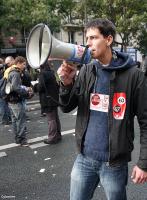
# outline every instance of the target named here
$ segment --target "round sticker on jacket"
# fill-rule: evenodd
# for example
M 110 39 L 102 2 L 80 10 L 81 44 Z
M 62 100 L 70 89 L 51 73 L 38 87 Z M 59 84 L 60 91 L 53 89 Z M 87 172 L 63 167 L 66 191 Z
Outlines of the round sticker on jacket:
M 91 98 L 91 103 L 94 105 L 98 105 L 100 102 L 100 98 L 98 94 L 94 94 Z

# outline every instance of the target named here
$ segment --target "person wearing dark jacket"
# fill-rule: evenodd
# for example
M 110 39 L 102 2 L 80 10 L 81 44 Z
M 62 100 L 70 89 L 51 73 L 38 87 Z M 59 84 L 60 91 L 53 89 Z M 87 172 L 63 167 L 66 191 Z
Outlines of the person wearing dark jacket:
M 77 107 L 78 107 L 75 136 L 79 153 L 73 167 L 71 174 L 71 179 L 70 200 L 88 200 L 92 199 L 95 190 L 99 182 L 101 182 L 108 200 L 127 200 L 126 190 L 128 175 L 128 163 L 131 159 L 131 153 L 133 149 L 134 131 L 134 117 L 137 116 L 140 127 L 140 154 L 139 159 L 136 165 L 133 169 L 131 177 L 133 182 L 138 184 L 147 182 L 147 91 L 147 78 L 137 67 L 130 56 L 124 53 L 113 51 L 112 46 L 115 36 L 115 27 L 112 22 L 106 19 L 97 19 L 88 23 L 85 29 L 87 45 L 89 46 L 93 60 L 88 65 L 83 65 L 76 79 L 74 79 L 76 71 L 75 66 L 64 62 L 60 67 L 57 72 L 61 80 L 60 93 L 60 103 L 65 104 L 62 108 L 63 112 L 69 112 Z
M 26 68 L 26 66 L 22 73 L 21 77 L 22 81 L 22 85 L 26 86 L 27 87 L 31 87 L 32 86 L 31 83 L 32 80 L 29 72 Z
M 21 74 L 22 85 L 28 87 L 33 87 L 31 83 L 32 79 L 28 69 L 27 66 L 28 65 L 26 65 L 22 73 Z M 27 101 L 25 100 L 24 99 L 25 109 L 27 112 Z M 26 116 L 26 120 L 30 120 L 30 118 L 27 114 Z M 31 97 L 32 99 L 33 96 L 33 92 Z
M 4 124 L 4 125 L 8 124 L 9 120 L 8 116 L 6 110 L 7 112 L 7 103 L 6 102 L 2 97 L 0 93 L 0 124 Z M 1 57 L 0 59 L 0 78 L 1 82 L 4 74 L 5 68 L 4 61 Z
M 7 101 L 0 95 L 0 124 L 7 125 L 11 124 L 11 118 L 10 109 L 9 109 Z M 0 58 L 0 78 L 1 82 L 4 74 L 4 70 L 5 71 L 7 67 L 6 68 L 6 63 L 4 63 L 4 60 Z
M 44 143 L 49 144 L 53 144 L 58 143 L 61 139 L 61 127 L 59 117 L 58 115 L 59 87 L 53 70 L 51 70 L 48 62 L 45 63 L 45 64 L 40 67 L 39 82 L 39 83 L 35 85 L 34 90 L 39 92 L 40 102 L 42 110 L 42 113 L 46 113 L 48 122 L 48 129 L 49 127 L 48 134 L 48 139 L 44 140 Z
M 28 146 L 27 138 L 26 133 L 26 117 L 24 100 L 32 95 L 32 88 L 22 85 L 21 74 L 25 67 L 26 61 L 27 60 L 23 57 L 19 56 L 15 58 L 14 64 L 5 71 L 4 76 L 10 83 L 11 85 L 10 92 L 8 95 L 7 100 L 11 111 L 12 123 L 13 131 L 15 135 L 15 138 L 16 144 L 20 144 L 22 146 Z

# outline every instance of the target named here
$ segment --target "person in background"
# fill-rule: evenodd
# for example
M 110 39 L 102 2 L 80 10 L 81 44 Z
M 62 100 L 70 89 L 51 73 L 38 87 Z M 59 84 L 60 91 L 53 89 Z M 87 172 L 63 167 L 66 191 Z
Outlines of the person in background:
M 31 87 L 31 81 L 32 81 L 31 77 L 27 68 L 25 66 L 25 68 L 22 73 L 21 77 L 22 81 L 22 85 L 26 86 L 27 87 Z
M 26 64 L 26 59 L 23 57 L 19 56 L 15 58 L 14 65 L 13 65 L 6 70 L 4 74 L 4 77 L 8 79 L 8 80 L 11 84 L 11 89 L 10 93 L 7 98 L 8 103 L 11 111 L 12 121 L 13 132 L 14 132 L 16 144 L 20 144 L 22 146 L 28 146 L 26 131 L 26 115 L 25 108 L 24 99 L 29 98 L 32 94 L 32 88 L 28 87 L 22 85 L 21 74 L 22 73 L 24 69 Z
M 139 69 L 141 66 L 141 62 L 139 61 L 137 61 L 136 64 Z
M 7 125 L 11 124 L 11 117 L 10 110 L 8 106 L 8 104 L 6 100 L 1 97 L 3 96 L 0 96 L 0 124 L 5 125 Z M 6 67 L 3 59 L 1 57 L 0 60 L 0 79 L 3 78 L 4 72 Z
M 5 101 L 4 100 L 0 95 L 0 124 L 7 124 L 7 120 L 5 116 L 5 108 L 4 110 L 5 106 Z M 4 61 L 1 57 L 0 60 L 0 79 L 4 78 L 3 77 L 4 71 Z
M 142 71 L 146 73 L 144 74 L 147 74 L 147 55 L 144 54 L 142 57 L 142 61 L 141 66 Z
M 0 59 L 0 80 L 3 76 L 4 70 L 4 61 L 1 57 Z
M 42 92 L 38 92 L 39 93 L 39 97 L 41 112 L 40 117 L 46 117 L 46 113 L 44 113 L 43 103 L 42 105 L 41 100 L 41 98 Z M 36 78 L 35 79 L 37 80 L 34 80 L 38 83 L 40 71 L 40 69 L 35 69 L 36 73 Z M 36 89 L 38 88 L 34 87 L 37 93 L 37 91 Z M 36 83 L 35 82 L 35 84 L 36 84 Z
M 14 63 L 15 59 L 11 56 L 7 56 L 5 59 L 5 64 L 6 68 L 5 66 L 6 69 L 12 66 L 13 64 L 14 66 Z
M 7 101 L 5 100 L 4 99 L 5 103 L 4 109 L 5 111 L 5 115 L 6 117 L 4 118 L 8 119 L 6 121 L 6 125 L 9 124 L 7 125 L 11 124 L 12 120 L 11 119 L 11 114 L 9 106 Z M 7 56 L 5 59 L 5 70 L 6 70 L 13 65 L 14 65 L 14 62 L 15 60 L 13 56 Z
M 131 161 L 131 153 L 133 149 L 134 131 L 134 118 L 136 114 L 140 127 L 140 153 L 138 162 L 133 168 L 131 177 L 134 184 L 141 184 L 147 182 L 147 91 L 147 79 L 143 72 L 137 68 L 136 64 L 129 55 L 121 52 L 113 51 L 112 46 L 116 34 L 115 27 L 112 22 L 106 19 L 96 19 L 87 23 L 85 28 L 86 40 L 86 45 L 88 45 L 93 59 L 89 64 L 83 65 L 75 81 L 76 71 L 75 66 L 64 61 L 57 72 L 61 80 L 60 89 L 60 103 L 66 105 L 61 109 L 65 112 L 69 112 L 78 107 L 77 112 L 76 128 L 75 135 L 79 154 L 76 159 L 71 174 L 70 200 L 88 200 L 92 199 L 95 190 L 99 183 L 101 182 L 108 200 L 127 200 L 126 188 L 128 177 L 128 162 Z
M 26 86 L 27 87 L 32 87 L 31 80 L 32 82 L 32 79 L 28 68 L 27 65 L 26 65 L 22 73 L 21 74 L 22 85 Z M 27 112 L 27 99 L 24 100 L 25 105 L 25 109 Z M 26 119 L 29 120 L 30 120 L 30 118 L 26 113 Z
M 61 127 L 59 118 L 58 113 L 58 109 L 59 91 L 59 87 L 57 83 L 56 78 L 54 74 L 54 71 L 50 69 L 50 67 L 48 61 L 44 64 L 45 65 L 40 66 L 39 83 L 34 86 L 34 91 L 39 92 L 40 102 L 42 108 L 42 112 L 46 114 L 48 122 L 48 139 L 44 140 L 44 143 L 47 144 L 55 144 L 61 141 Z

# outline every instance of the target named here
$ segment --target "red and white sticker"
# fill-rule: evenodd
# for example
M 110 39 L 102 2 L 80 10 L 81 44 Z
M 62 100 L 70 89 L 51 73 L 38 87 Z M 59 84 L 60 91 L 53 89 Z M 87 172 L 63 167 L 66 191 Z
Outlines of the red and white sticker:
M 103 112 L 108 112 L 109 100 L 109 95 L 105 95 L 97 93 L 91 93 L 90 98 L 90 109 L 93 110 Z
M 113 100 L 113 116 L 115 119 L 120 120 L 124 118 L 124 116 L 126 108 L 126 93 L 114 93 Z
M 78 45 L 76 45 L 75 48 L 75 58 L 82 58 L 83 52 L 84 54 L 85 47 Z

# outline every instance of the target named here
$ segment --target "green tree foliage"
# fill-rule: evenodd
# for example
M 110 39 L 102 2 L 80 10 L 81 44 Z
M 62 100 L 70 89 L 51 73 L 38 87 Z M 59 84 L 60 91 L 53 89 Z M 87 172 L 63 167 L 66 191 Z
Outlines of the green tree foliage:
M 142 53 L 143 54 L 147 55 L 147 23 L 146 26 L 144 26 L 137 36 L 137 45 L 136 46 Z
M 120 36 L 122 40 L 122 47 L 125 47 L 129 45 L 136 46 L 140 49 L 145 49 L 146 42 L 143 38 L 147 38 L 146 34 L 147 10 L 147 0 L 85 0 L 0 0 L 0 27 L 6 30 L 6 34 L 7 33 L 14 28 L 21 30 L 22 33 L 29 31 L 35 25 L 42 22 L 48 24 L 52 32 L 56 32 L 60 30 L 60 24 L 72 23 L 82 25 L 90 19 L 93 18 L 105 17 L 113 21 L 117 28 L 117 31 Z
M 80 17 L 84 19 L 84 11 L 85 3 L 87 8 L 86 10 L 87 14 L 86 15 L 88 19 L 95 18 L 104 17 L 110 19 L 115 25 L 117 29 L 117 32 L 120 36 L 122 40 L 122 47 L 127 47 L 125 46 L 131 45 L 136 46 L 136 44 L 141 45 L 141 43 L 137 40 L 140 40 L 143 33 L 143 32 L 147 32 L 145 30 L 146 27 L 144 25 L 147 21 L 147 16 L 146 18 L 147 12 L 147 1 L 145 0 L 93 0 L 81 0 L 78 7 L 78 11 L 82 16 Z M 134 40 L 133 44 L 130 43 L 132 43 L 132 39 Z
M 21 30 L 23 29 L 28 30 L 38 23 L 45 23 L 49 25 L 52 31 L 59 31 L 60 21 L 60 19 L 55 11 L 56 9 L 56 0 L 52 1 L 53 0 L 6 0 L 8 1 L 3 0 L 3 9 L 4 11 L 2 15 L 4 19 L 0 20 L 0 24 L 2 24 L 4 29 L 11 30 L 14 28 Z
M 60 15 L 63 21 L 63 23 L 73 23 L 74 20 L 77 19 L 76 13 L 77 14 L 75 11 L 76 11 L 75 9 L 77 5 L 75 1 L 73 0 L 57 0 L 57 10 L 59 17 Z

